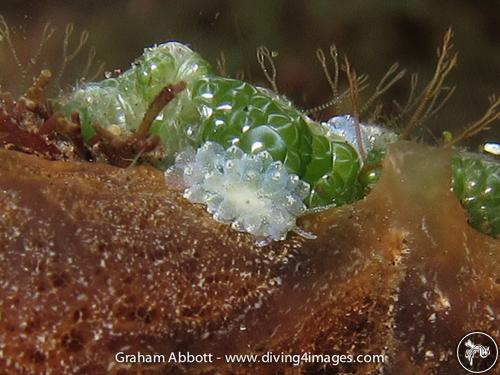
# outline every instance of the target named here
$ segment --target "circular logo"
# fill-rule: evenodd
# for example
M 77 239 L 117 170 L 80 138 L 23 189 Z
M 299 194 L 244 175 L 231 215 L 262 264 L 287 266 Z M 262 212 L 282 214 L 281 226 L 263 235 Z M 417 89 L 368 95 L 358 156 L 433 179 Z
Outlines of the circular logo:
M 483 332 L 476 331 L 469 333 L 462 338 L 458 344 L 456 352 L 458 361 L 463 368 L 469 372 L 479 374 L 487 372 L 495 366 L 498 358 L 498 347 L 494 339 L 489 335 Z

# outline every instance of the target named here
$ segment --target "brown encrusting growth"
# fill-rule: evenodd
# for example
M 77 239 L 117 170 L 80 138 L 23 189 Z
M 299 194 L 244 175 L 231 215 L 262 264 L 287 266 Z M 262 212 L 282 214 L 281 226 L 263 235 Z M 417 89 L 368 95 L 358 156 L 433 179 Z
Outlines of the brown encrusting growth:
M 126 167 L 130 165 L 140 157 L 148 153 L 160 148 L 160 138 L 154 135 L 150 136 L 149 131 L 154 120 L 167 104 L 180 92 L 185 89 L 186 83 L 182 82 L 164 87 L 153 100 L 145 114 L 143 119 L 137 130 L 127 135 L 116 135 L 98 124 L 92 124 L 96 134 L 88 143 L 84 142 L 81 134 L 80 113 L 73 113 L 70 121 L 61 113 L 52 111 L 50 102 L 45 101 L 43 94 L 44 89 L 48 84 L 52 76 L 51 71 L 43 70 L 28 90 L 16 101 L 9 92 L 0 92 L 0 146 L 6 149 L 13 149 L 36 155 L 53 160 L 76 160 L 89 161 L 99 159 L 120 167 Z
M 43 93 L 52 76 L 51 71 L 43 70 L 27 91 L 16 101 L 9 92 L 0 92 L 0 146 L 6 149 L 13 149 L 36 155 L 53 160 L 91 160 L 90 152 L 84 144 L 81 135 L 78 113 L 74 115 L 72 121 L 65 119 L 63 115 L 52 110 L 51 103 L 44 99 Z
M 62 141 L 59 143 L 60 147 L 68 149 L 69 148 L 72 152 L 70 159 L 92 160 L 93 158 L 81 135 L 80 120 L 78 113 L 73 113 L 71 121 L 67 120 L 61 113 L 55 113 L 49 117 L 37 131 L 39 135 L 54 135 L 62 137 Z
M 483 330 L 499 338 L 500 268 L 500 242 L 469 228 L 460 204 L 449 188 L 450 174 L 449 153 L 404 142 L 389 148 L 381 180 L 365 200 L 352 205 L 303 218 L 300 225 L 318 236 L 314 241 L 294 235 L 263 248 L 255 247 L 252 237 L 215 222 L 204 209 L 185 200 L 178 191 L 165 184 L 163 173 L 147 166 L 123 169 L 104 164 L 51 161 L 13 151 L 0 151 L 0 322 L 0 368 L 7 373 L 96 373 L 244 373 L 340 373 L 373 374 L 383 367 L 386 374 L 455 373 L 459 370 L 453 352 L 462 334 L 472 330 Z M 190 364 L 124 365 L 113 360 L 116 352 L 162 354 L 178 351 L 219 355 L 261 353 L 386 354 L 386 364 L 342 364 L 337 367 L 306 362 L 295 368 L 288 364 L 232 365 L 218 359 L 212 364 Z
M 0 144 L 3 148 L 20 150 L 25 152 L 32 153 L 51 159 L 59 159 L 64 156 L 54 139 L 45 134 L 41 134 L 39 130 L 48 119 L 49 115 L 47 106 L 43 103 L 42 98 L 43 89 L 51 76 L 50 71 L 43 71 L 35 81 L 28 91 L 16 101 L 9 92 L 0 92 Z
M 7 149 L 15 149 L 29 153 L 33 153 L 42 156 L 53 159 L 57 159 L 62 156 L 60 150 L 55 145 L 55 144 L 40 134 L 19 127 L 19 123 L 16 119 L 16 117 L 0 111 L 0 145 Z

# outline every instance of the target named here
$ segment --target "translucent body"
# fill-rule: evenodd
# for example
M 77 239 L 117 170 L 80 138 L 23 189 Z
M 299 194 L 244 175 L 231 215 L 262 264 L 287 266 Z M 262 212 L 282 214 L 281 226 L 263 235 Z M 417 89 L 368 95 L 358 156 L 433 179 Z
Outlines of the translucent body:
M 304 212 L 306 208 L 303 201 L 309 193 L 309 185 L 301 180 L 295 175 L 289 174 L 281 162 L 273 160 L 270 154 L 266 151 L 255 154 L 247 154 L 237 147 L 232 145 L 226 152 L 220 144 L 213 142 L 207 142 L 195 152 L 186 151 L 177 157 L 175 167 L 183 172 L 184 181 L 188 186 L 184 193 L 185 197 L 195 203 L 201 203 L 207 205 L 207 209 L 217 221 L 229 224 L 236 230 L 251 233 L 266 244 L 269 240 L 283 240 L 288 232 L 296 227 L 295 219 L 298 215 Z

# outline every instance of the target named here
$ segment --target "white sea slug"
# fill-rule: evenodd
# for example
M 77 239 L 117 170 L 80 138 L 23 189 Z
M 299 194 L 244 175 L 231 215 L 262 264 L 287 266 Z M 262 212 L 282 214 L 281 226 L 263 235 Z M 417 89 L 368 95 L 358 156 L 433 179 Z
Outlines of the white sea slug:
M 220 222 L 230 224 L 236 230 L 249 233 L 255 236 L 258 244 L 264 245 L 273 240 L 284 240 L 289 231 L 296 229 L 296 217 L 307 209 L 303 201 L 308 195 L 311 187 L 297 176 L 289 173 L 280 161 L 274 161 L 267 150 L 256 154 L 247 154 L 234 145 L 226 150 L 219 144 L 214 142 L 207 142 L 196 151 L 185 151 L 177 156 L 174 168 L 182 171 L 186 187 L 183 196 L 192 202 L 205 204 L 209 213 L 213 214 L 214 219 Z

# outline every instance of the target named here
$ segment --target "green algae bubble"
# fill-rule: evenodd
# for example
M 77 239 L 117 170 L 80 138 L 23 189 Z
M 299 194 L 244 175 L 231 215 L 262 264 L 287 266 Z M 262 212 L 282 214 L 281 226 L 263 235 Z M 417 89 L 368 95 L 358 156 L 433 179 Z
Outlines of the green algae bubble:
M 357 177 L 360 167 L 359 156 L 353 147 L 345 142 L 330 141 L 325 137 L 313 132 L 307 122 L 310 121 L 287 100 L 267 90 L 256 88 L 245 82 L 226 78 L 210 76 L 200 80 L 195 87 L 193 99 L 199 106 L 204 114 L 202 137 L 204 141 L 214 141 L 226 147 L 236 145 L 247 153 L 269 152 L 275 161 L 282 161 L 288 172 L 295 174 L 311 185 L 311 193 L 305 201 L 309 208 L 333 204 L 340 205 L 352 202 L 358 197 Z
M 182 81 L 186 82 L 186 88 L 160 113 L 151 126 L 150 133 L 159 135 L 166 151 L 165 159 L 172 161 L 173 155 L 189 146 L 197 148 L 207 141 L 217 142 L 225 148 L 235 145 L 250 154 L 267 151 L 275 161 L 281 161 L 289 173 L 296 175 L 313 186 L 311 195 L 305 200 L 310 207 L 331 204 L 339 205 L 351 202 L 356 198 L 353 187 L 360 164 L 358 155 L 352 146 L 345 142 L 333 143 L 321 135 L 313 134 L 307 122 L 311 122 L 285 98 L 270 91 L 239 80 L 221 77 L 211 74 L 211 68 L 198 54 L 178 43 L 167 43 L 154 48 L 146 49 L 144 55 L 134 63 L 131 68 L 118 77 L 85 85 L 77 89 L 67 97 L 61 109 L 67 116 L 76 111 L 80 113 L 83 139 L 88 142 L 95 134 L 93 123 L 106 127 L 113 125 L 118 126 L 123 134 L 129 134 L 138 127 L 150 103 L 164 86 Z
M 304 179 L 311 184 L 311 193 L 307 200 L 308 207 L 315 207 L 333 204 L 338 206 L 352 202 L 359 198 L 359 189 L 358 176 L 361 164 L 357 152 L 352 146 L 345 142 L 329 141 L 324 137 L 316 136 L 313 140 L 313 153 L 312 160 L 308 167 L 307 172 Z
M 61 99 L 58 109 L 69 117 L 75 112 L 79 112 L 83 139 L 88 143 L 95 134 L 93 124 L 97 123 L 104 127 L 114 126 L 119 128 L 122 135 L 130 135 L 138 127 L 151 102 L 165 86 L 185 81 L 186 87 L 160 113 L 151 125 L 150 133 L 160 136 L 164 148 L 164 163 L 157 166 L 165 168 L 172 164 L 177 154 L 189 148 L 198 149 L 208 142 L 214 142 L 226 149 L 236 146 L 247 155 L 255 155 L 267 152 L 275 162 L 282 162 L 288 173 L 308 184 L 310 190 L 303 202 L 310 208 L 331 205 L 338 206 L 352 202 L 363 197 L 380 178 L 384 147 L 370 149 L 365 160 L 361 161 L 354 142 L 347 137 L 327 138 L 317 129 L 322 127 L 308 118 L 286 98 L 270 91 L 239 80 L 214 75 L 209 64 L 195 52 L 180 43 L 170 42 L 146 50 L 130 69 L 117 77 L 83 85 Z M 453 189 L 468 212 L 471 225 L 484 233 L 496 236 L 500 235 L 500 165 L 459 155 L 453 161 Z
M 262 89 L 258 89 L 247 83 L 240 81 L 226 78 L 210 76 L 199 81 L 195 89 L 194 101 L 199 107 L 202 114 L 202 136 L 204 141 L 214 141 L 227 148 L 234 144 L 247 153 L 255 153 L 263 151 L 269 152 L 275 161 L 282 161 L 288 171 L 302 177 L 311 158 L 311 132 L 302 115 L 290 104 L 272 93 Z
M 92 124 L 98 123 L 105 128 L 114 125 L 119 127 L 123 135 L 129 134 L 138 127 L 149 105 L 162 88 L 169 84 L 174 84 L 180 81 L 186 82 L 186 89 L 177 95 L 170 105 L 166 106 L 153 123 L 151 133 L 159 135 L 169 152 L 173 154 L 188 144 L 195 136 L 186 136 L 186 130 L 191 123 L 196 123 L 198 119 L 197 109 L 192 105 L 191 90 L 192 84 L 200 77 L 210 72 L 211 68 L 207 62 L 189 48 L 179 43 L 171 42 L 152 48 L 146 49 L 142 57 L 132 64 L 131 68 L 118 77 L 106 79 L 100 82 L 86 84 L 77 88 L 67 96 L 62 98 L 59 110 L 69 117 L 74 112 L 79 112 L 83 138 L 87 142 L 96 134 Z
M 500 164 L 476 158 L 465 156 L 456 156 L 453 160 L 453 190 L 467 211 L 470 224 L 483 233 L 495 236 L 500 236 Z

